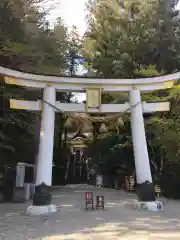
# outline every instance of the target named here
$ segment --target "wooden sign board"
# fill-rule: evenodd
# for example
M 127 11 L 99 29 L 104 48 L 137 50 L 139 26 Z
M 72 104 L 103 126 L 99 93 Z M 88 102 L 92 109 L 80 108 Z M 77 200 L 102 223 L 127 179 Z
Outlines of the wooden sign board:
M 99 88 L 89 88 L 87 89 L 86 90 L 86 103 L 87 109 L 90 108 L 99 108 L 101 104 L 101 89 Z
M 93 192 L 86 192 L 85 195 L 85 207 L 86 205 L 85 209 L 88 210 L 88 205 L 91 205 L 92 207 L 92 211 L 94 209 L 93 200 Z
M 104 196 L 97 196 L 96 199 L 96 209 L 104 209 Z

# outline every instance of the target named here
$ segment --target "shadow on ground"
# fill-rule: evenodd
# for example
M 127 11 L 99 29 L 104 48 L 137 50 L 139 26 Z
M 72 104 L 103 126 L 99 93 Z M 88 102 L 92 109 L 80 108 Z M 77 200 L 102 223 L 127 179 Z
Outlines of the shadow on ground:
M 35 240 L 70 240 L 74 239 L 79 240 L 102 240 L 129 239 L 127 240 L 136 239 L 140 240 L 151 239 L 163 240 L 180 239 L 180 202 L 176 201 L 167 201 L 165 205 L 164 212 L 158 213 L 134 210 L 128 207 L 127 204 L 130 201 L 135 200 L 136 196 L 133 194 L 129 194 L 119 191 L 93 188 L 88 189 L 84 186 L 73 188 L 72 186 L 54 190 L 53 202 L 57 204 L 59 209 L 57 213 L 47 216 L 34 217 L 26 216 L 24 212 L 26 205 L 22 205 L 12 206 L 9 208 L 12 212 L 5 211 L 6 204 L 3 209 L 4 214 L 0 219 L 0 239 L 17 240 L 24 240 L 28 239 Z M 86 211 L 84 208 L 84 192 L 92 190 L 95 195 L 104 195 L 106 204 L 105 207 L 105 211 Z M 0 211 L 3 206 L 0 204 Z

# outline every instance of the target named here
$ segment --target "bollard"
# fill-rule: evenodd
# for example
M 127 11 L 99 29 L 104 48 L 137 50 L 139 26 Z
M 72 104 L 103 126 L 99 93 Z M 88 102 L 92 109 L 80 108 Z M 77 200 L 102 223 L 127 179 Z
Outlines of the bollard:
M 97 196 L 96 199 L 96 209 L 104 209 L 104 196 Z
M 94 209 L 93 202 L 93 192 L 86 192 L 85 195 L 85 207 L 86 205 L 85 209 L 88 210 L 88 205 L 92 205 L 92 211 Z

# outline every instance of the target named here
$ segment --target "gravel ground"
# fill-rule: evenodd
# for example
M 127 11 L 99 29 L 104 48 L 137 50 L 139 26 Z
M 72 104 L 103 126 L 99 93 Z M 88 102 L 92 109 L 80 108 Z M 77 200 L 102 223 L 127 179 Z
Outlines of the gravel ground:
M 74 186 L 69 185 L 61 188 L 54 188 L 53 195 L 53 203 L 57 204 L 58 208 L 58 212 L 48 216 L 43 216 L 33 217 L 25 215 L 25 211 L 30 202 L 25 204 L 0 204 L 0 240 L 83 240 L 117 240 L 121 239 L 132 240 L 147 240 L 151 239 L 160 240 L 180 240 L 180 202 L 177 201 L 161 199 L 164 203 L 164 212 L 155 212 L 139 211 L 131 208 L 128 203 L 136 199 L 135 194 L 128 194 L 122 191 L 111 190 L 93 187 L 84 185 Z M 84 192 L 92 190 L 95 195 L 104 195 L 105 199 L 105 210 L 99 211 L 85 211 L 84 198 Z

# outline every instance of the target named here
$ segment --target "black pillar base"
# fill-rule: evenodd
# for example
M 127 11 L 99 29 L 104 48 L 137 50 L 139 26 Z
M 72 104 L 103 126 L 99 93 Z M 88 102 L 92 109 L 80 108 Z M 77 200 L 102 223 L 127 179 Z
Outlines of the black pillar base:
M 43 206 L 50 205 L 51 203 L 52 198 L 51 187 L 47 185 L 44 183 L 41 184 L 35 187 L 35 194 L 33 196 L 33 205 L 36 206 Z
M 154 190 L 154 187 L 152 183 L 148 181 L 143 182 L 145 183 L 138 184 L 137 182 L 137 187 L 136 192 L 137 190 L 138 199 L 139 201 L 148 202 L 156 201 Z

